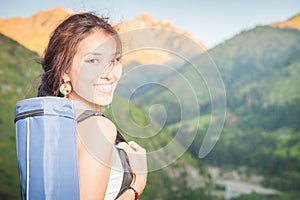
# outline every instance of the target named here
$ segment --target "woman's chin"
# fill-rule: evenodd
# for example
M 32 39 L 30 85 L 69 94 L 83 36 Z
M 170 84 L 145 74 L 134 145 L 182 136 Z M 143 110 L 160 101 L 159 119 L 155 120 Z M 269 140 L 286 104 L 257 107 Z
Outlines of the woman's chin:
M 110 104 L 111 104 L 112 100 L 112 97 L 109 97 L 105 98 L 95 99 L 95 104 L 99 105 L 100 106 L 106 106 Z

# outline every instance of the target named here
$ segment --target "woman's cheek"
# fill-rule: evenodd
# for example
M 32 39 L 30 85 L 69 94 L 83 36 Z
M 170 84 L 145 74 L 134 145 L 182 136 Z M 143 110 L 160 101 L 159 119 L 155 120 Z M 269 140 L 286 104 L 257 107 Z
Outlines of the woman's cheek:
M 123 67 L 121 63 L 120 65 L 116 67 L 115 77 L 116 77 L 118 81 L 119 81 L 122 75 L 123 69 Z

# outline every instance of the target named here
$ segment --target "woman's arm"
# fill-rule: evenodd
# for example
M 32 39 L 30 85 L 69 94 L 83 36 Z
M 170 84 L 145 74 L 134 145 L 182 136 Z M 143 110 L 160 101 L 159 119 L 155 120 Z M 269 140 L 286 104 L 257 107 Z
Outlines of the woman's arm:
M 114 143 L 116 135 L 116 130 L 114 124 L 105 118 L 99 116 L 95 117 L 91 117 L 85 120 L 78 124 L 78 156 L 79 162 L 80 184 L 80 200 L 95 200 L 104 199 L 109 179 L 110 173 L 110 167 L 113 160 L 113 153 Z
M 117 147 L 124 149 L 126 152 L 128 156 L 131 167 L 134 174 L 134 178 L 131 184 L 131 187 L 135 189 L 138 193 L 140 195 L 141 195 L 146 185 L 148 172 L 147 171 L 147 165 L 146 150 L 139 145 L 135 142 L 131 141 L 127 143 L 123 142 L 119 143 Z M 130 189 L 128 189 L 117 199 L 120 200 L 134 200 L 135 198 L 135 194 L 134 190 Z

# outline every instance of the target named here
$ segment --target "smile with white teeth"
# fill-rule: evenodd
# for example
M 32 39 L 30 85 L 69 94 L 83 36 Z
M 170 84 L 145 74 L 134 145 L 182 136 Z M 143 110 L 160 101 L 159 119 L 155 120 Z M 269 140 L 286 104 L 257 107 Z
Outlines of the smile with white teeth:
M 96 85 L 96 89 L 102 92 L 110 92 L 112 89 L 112 85 L 110 84 L 102 84 L 104 85 L 98 84 L 100 85 Z

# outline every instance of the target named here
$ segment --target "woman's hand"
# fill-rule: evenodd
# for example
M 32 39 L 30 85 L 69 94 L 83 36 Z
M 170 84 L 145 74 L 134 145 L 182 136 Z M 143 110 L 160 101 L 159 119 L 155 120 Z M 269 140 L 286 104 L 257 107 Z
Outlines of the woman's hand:
M 143 191 L 146 185 L 147 179 L 147 165 L 146 150 L 134 141 L 131 141 L 127 143 L 123 142 L 119 143 L 117 147 L 124 149 L 128 156 L 131 167 L 132 170 L 134 174 L 134 178 L 131 184 L 131 188 L 132 186 L 139 194 L 140 195 Z M 130 193 L 128 192 L 134 193 L 131 191 L 126 191 L 126 193 Z

